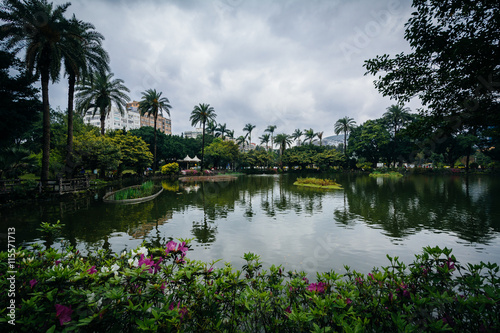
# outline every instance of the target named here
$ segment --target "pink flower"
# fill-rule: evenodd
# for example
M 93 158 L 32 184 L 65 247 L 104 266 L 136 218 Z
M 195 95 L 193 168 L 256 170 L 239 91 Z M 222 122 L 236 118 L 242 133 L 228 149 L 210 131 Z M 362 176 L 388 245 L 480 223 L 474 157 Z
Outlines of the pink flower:
M 352 302 L 353 301 L 349 298 L 346 298 L 346 304 L 351 304 Z
M 325 290 L 326 284 L 327 283 L 319 282 L 317 283 L 313 283 L 308 286 L 307 289 L 309 291 L 321 293 L 324 293 L 326 289 Z
M 97 273 L 96 266 L 93 266 L 87 270 L 88 275 L 89 274 L 92 274 Z
M 138 262 L 138 267 L 140 267 L 144 265 L 150 268 L 148 268 L 149 273 L 153 273 L 153 267 L 155 267 L 155 263 L 153 259 L 152 260 L 153 256 L 150 258 L 145 257 L 144 254 L 141 254 L 141 256 Z
M 56 318 L 59 318 L 60 324 L 62 327 L 64 324 L 65 323 L 71 321 L 71 317 L 70 317 L 73 311 L 71 308 L 72 307 L 67 307 L 63 305 L 57 304 L 55 305 L 56 311 Z
M 187 243 L 183 242 L 180 244 L 179 245 L 177 250 L 181 252 L 183 257 L 187 254 L 186 253 L 189 249 L 186 245 L 186 244 Z
M 33 279 L 29 281 L 31 288 L 33 288 L 38 282 L 37 280 Z
M 288 306 L 284 311 L 287 313 L 291 313 L 292 312 L 290 306 Z
M 166 252 L 165 250 L 166 254 L 167 254 L 176 250 L 177 243 L 173 241 L 171 241 L 167 243 L 166 248 Z

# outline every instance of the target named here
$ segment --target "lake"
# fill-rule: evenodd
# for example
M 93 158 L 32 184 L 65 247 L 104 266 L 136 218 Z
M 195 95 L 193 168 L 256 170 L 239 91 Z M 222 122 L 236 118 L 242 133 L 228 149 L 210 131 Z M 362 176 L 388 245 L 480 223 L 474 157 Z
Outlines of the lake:
M 450 247 L 460 263 L 500 262 L 500 179 L 486 175 L 452 175 L 442 176 L 408 175 L 400 179 L 373 178 L 366 175 L 338 174 L 331 177 L 343 186 L 342 190 L 320 190 L 293 186 L 297 174 L 240 176 L 232 181 L 184 183 L 164 181 L 162 194 L 152 201 L 133 205 L 115 205 L 102 202 L 102 197 L 111 187 L 92 197 L 28 205 L 0 212 L 0 224 L 4 234 L 9 227 L 16 227 L 16 244 L 27 246 L 35 242 L 43 243 L 42 235 L 37 229 L 41 221 L 54 223 L 58 220 L 65 224 L 61 237 L 85 253 L 104 248 L 117 252 L 137 247 L 144 241 L 158 246 L 163 245 L 171 238 L 192 238 L 192 248 L 187 257 L 207 261 L 222 259 L 218 266 L 222 266 L 225 261 L 233 263 L 235 269 L 241 269 L 243 253 L 252 252 L 261 256 L 264 267 L 282 264 L 286 270 L 304 270 L 310 274 L 333 270 L 339 273 L 345 272 L 344 264 L 365 274 L 375 267 L 388 265 L 386 254 L 397 256 L 406 263 L 411 263 L 424 246 Z M 4 237 L 0 240 L 2 249 L 7 249 L 7 241 Z M 60 238 L 53 246 L 60 246 Z

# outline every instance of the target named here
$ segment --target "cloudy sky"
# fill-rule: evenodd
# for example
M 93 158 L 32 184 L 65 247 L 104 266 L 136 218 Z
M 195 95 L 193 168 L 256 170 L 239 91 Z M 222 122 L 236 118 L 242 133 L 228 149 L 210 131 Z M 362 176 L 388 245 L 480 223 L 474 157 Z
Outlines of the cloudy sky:
M 132 100 L 140 100 L 142 92 L 150 88 L 163 92 L 173 106 L 171 113 L 173 134 L 177 134 L 192 129 L 189 118 L 194 106 L 200 103 L 207 103 L 214 107 L 218 123 L 226 123 L 228 128 L 235 130 L 235 137 L 244 134 L 243 127 L 247 122 L 256 125 L 252 137 L 254 143 L 268 125 L 277 125 L 276 133 L 291 133 L 296 129 L 313 128 L 316 132 L 323 131 L 325 137 L 334 135 L 334 122 L 345 116 L 353 117 L 359 125 L 369 119 L 379 118 L 394 101 L 383 97 L 374 88 L 372 76 L 364 76 L 363 61 L 385 53 L 393 55 L 410 49 L 404 38 L 404 26 L 411 14 L 411 0 L 278 0 L 274 1 L 254 0 L 173 0 L 169 1 L 153 0 L 140 1 L 118 0 L 72 0 L 67 12 L 67 18 L 74 13 L 79 19 L 92 23 L 105 37 L 104 46 L 110 55 L 112 73 L 124 80 Z M 66 85 L 64 80 L 50 88 L 51 106 L 66 109 Z M 65 2 L 54 0 L 56 4 Z

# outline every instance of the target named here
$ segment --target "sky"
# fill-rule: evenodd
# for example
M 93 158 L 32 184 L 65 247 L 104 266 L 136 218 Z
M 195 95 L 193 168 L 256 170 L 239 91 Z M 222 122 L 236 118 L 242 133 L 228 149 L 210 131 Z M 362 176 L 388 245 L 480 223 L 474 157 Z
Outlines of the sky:
M 248 122 L 256 126 L 252 133 L 252 142 L 256 142 L 268 125 L 276 125 L 275 134 L 284 133 L 290 134 L 297 128 L 302 130 L 311 128 L 316 132 L 324 132 L 324 138 L 334 134 L 334 125 L 337 120 L 346 116 L 353 118 L 358 124 L 381 117 L 388 107 L 397 102 L 378 93 L 373 84 L 374 76 L 365 76 L 364 61 L 386 53 L 392 55 L 410 51 L 408 42 L 404 40 L 404 26 L 412 13 L 411 0 L 280 0 L 273 1 L 255 0 L 144 0 L 140 1 L 120 0 L 73 0 L 65 13 L 68 18 L 74 13 L 78 19 L 91 23 L 105 38 L 103 45 L 109 54 L 111 72 L 129 88 L 131 100 L 139 101 L 146 89 L 155 89 L 170 100 L 173 135 L 193 129 L 189 117 L 195 106 L 201 103 L 210 104 L 217 115 L 216 121 L 235 131 L 235 137 L 246 134 L 242 129 Z M 59 82 L 49 88 L 51 107 L 66 110 L 67 82 L 63 76 Z M 414 113 L 419 105 L 406 104 Z M 55 0 L 56 5 L 66 1 Z

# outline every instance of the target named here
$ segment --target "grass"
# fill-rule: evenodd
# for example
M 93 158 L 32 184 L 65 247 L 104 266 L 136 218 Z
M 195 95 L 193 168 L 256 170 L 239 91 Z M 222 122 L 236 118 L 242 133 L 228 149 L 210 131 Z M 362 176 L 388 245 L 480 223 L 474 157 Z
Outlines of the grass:
M 399 178 L 404 176 L 400 173 L 395 171 L 391 171 L 387 173 L 383 173 L 379 171 L 375 171 L 369 174 L 370 177 L 382 177 Z
M 150 181 L 143 183 L 140 187 L 136 188 L 131 188 L 125 189 L 121 191 L 116 192 L 114 196 L 114 200 L 124 200 L 141 198 L 149 196 L 153 194 L 154 188 L 154 183 L 151 181 Z
M 309 178 L 297 178 L 296 182 L 294 182 L 294 185 L 301 186 L 311 187 L 315 188 L 334 189 L 340 189 L 342 188 L 340 184 L 336 183 L 334 180 L 328 179 L 311 178 L 307 177 Z

